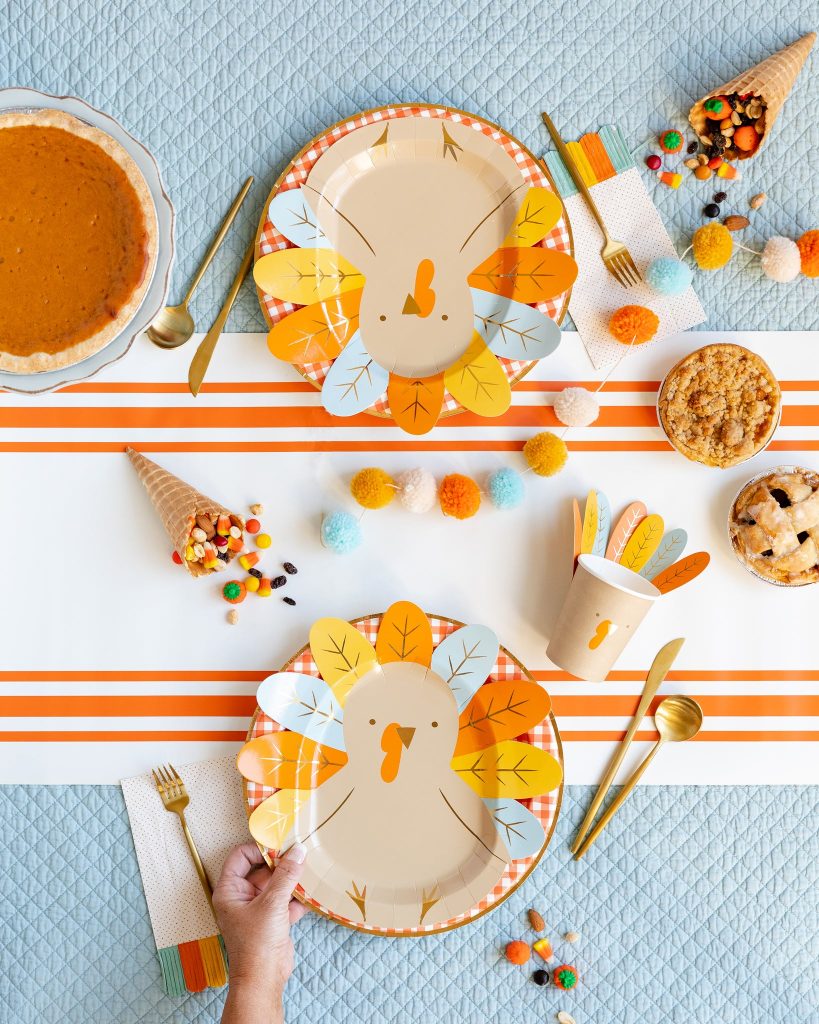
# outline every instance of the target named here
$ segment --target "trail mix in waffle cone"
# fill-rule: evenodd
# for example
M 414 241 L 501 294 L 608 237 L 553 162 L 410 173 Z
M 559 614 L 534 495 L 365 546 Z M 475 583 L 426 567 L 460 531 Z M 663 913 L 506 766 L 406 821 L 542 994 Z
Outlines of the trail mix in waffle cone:
M 748 159 L 757 153 L 769 135 L 773 125 L 793 86 L 814 43 L 817 34 L 812 32 L 766 59 L 700 99 L 690 110 L 689 119 L 710 157 L 722 157 L 727 160 Z
M 126 452 L 146 489 L 161 519 L 175 551 L 191 575 L 196 577 L 223 570 L 244 547 L 244 519 L 226 508 L 131 448 L 127 448 Z

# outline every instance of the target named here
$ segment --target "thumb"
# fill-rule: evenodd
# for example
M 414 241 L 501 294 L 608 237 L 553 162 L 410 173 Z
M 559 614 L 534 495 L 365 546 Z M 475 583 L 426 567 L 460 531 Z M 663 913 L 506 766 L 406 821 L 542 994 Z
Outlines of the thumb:
M 295 843 L 278 862 L 262 896 L 266 902 L 286 908 L 303 873 L 307 850 L 301 843 Z

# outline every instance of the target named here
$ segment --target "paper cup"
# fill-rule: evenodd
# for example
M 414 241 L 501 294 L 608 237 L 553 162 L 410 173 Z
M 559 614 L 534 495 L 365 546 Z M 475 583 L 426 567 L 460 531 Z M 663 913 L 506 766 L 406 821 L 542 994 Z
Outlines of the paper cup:
M 662 594 L 650 581 L 616 562 L 597 555 L 582 554 L 546 652 L 549 659 L 559 667 L 577 677 L 587 680 L 604 680 L 651 606 Z

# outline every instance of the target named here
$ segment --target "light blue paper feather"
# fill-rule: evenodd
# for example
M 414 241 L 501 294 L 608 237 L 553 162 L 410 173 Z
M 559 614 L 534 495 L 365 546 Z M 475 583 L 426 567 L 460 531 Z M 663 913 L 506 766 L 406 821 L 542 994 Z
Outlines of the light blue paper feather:
M 277 231 L 295 245 L 302 248 L 331 248 L 331 244 L 318 225 L 317 218 L 307 200 L 303 189 L 297 188 L 279 192 L 271 201 L 268 208 L 268 216 Z
M 257 699 L 259 706 L 264 713 L 283 727 L 324 745 L 340 750 L 345 750 L 342 725 L 343 712 L 327 684 L 321 678 L 293 672 L 280 672 L 267 677 L 260 685 L 257 691 Z
M 545 841 L 545 832 L 538 818 L 517 800 L 506 798 L 485 798 L 483 801 L 503 842 L 507 849 L 512 860 L 527 858 L 537 854 Z
M 324 406 L 331 414 L 342 417 L 352 416 L 370 407 L 385 393 L 389 379 L 389 373 L 374 361 L 365 348 L 359 331 L 356 332 L 332 364 L 324 381 L 321 394 Z
M 687 532 L 681 528 L 665 533 L 656 551 L 640 571 L 640 575 L 650 580 L 674 564 L 681 556 L 687 543 Z
M 537 360 L 549 355 L 558 347 L 561 337 L 560 328 L 551 318 L 534 307 L 479 289 L 472 288 L 475 329 L 487 345 L 495 354 L 504 358 L 520 360 Z
M 597 522 L 597 529 L 592 551 L 593 554 L 601 557 L 605 557 L 611 526 L 611 515 L 610 504 L 605 494 L 596 490 L 598 519 Z
M 433 653 L 431 668 L 446 681 L 455 697 L 459 713 L 463 710 L 490 674 L 498 657 L 499 645 L 496 635 L 487 627 L 480 625 L 468 625 L 457 630 L 445 638 Z

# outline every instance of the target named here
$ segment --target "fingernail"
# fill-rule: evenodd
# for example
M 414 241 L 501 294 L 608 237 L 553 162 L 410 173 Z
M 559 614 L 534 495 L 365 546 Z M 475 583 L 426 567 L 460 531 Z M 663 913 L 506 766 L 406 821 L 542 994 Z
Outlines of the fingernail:
M 301 842 L 296 842 L 291 846 L 286 855 L 288 859 L 298 864 L 302 864 L 306 860 L 307 852 L 306 848 Z

